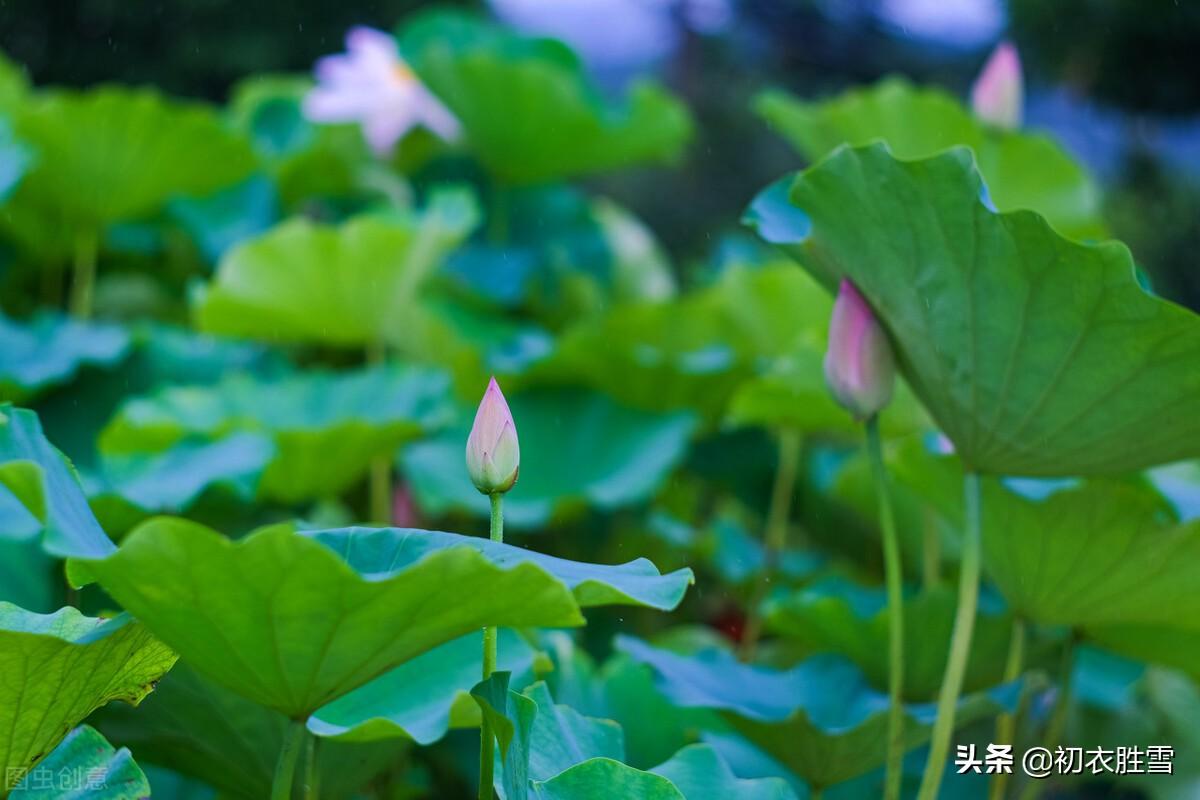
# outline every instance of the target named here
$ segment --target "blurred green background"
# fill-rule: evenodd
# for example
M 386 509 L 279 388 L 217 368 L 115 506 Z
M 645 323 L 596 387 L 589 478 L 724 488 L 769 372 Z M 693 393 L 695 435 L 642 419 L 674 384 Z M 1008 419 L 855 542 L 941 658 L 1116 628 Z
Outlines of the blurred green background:
M 739 237 L 737 218 L 756 189 L 796 165 L 796 156 L 747 107 L 757 88 L 781 84 L 803 97 L 821 96 L 896 72 L 964 94 L 996 39 L 1006 35 L 1018 43 L 1028 83 L 1027 127 L 1048 130 L 1102 179 L 1107 213 L 1113 234 L 1129 244 L 1160 294 L 1200 309 L 1200 271 L 1194 267 L 1200 229 L 1200 3 L 1169 0 L 952 0 L 494 0 L 490 10 L 515 26 L 564 38 L 583 54 L 597 79 L 615 94 L 634 76 L 653 72 L 684 98 L 697 115 L 697 136 L 680 167 L 643 169 L 594 180 L 595 185 L 643 217 L 674 253 L 681 270 L 695 269 L 721 249 L 713 230 Z M 107 81 L 156 85 L 174 94 L 226 101 L 231 84 L 256 72 L 307 72 L 317 57 L 340 50 L 345 29 L 361 23 L 387 30 L 412 10 L 431 4 L 404 0 L 332 3 L 273 0 L 166 0 L 132 3 L 119 0 L 3 0 L 0 4 L 0 47 L 28 69 L 35 83 L 86 86 Z

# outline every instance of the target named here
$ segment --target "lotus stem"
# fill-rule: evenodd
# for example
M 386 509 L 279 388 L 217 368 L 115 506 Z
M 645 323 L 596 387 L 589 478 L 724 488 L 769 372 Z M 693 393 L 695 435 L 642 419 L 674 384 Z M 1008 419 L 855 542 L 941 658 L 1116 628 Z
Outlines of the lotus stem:
M 298 760 L 301 752 L 305 746 L 305 739 L 308 733 L 305 722 L 301 720 L 292 720 L 286 732 L 277 763 L 270 796 L 271 800 L 291 800 L 293 783 Z
M 90 318 L 93 308 L 93 301 L 98 245 L 98 235 L 91 230 L 77 234 L 74 245 L 73 281 L 71 288 L 70 310 L 72 315 L 80 319 Z
M 320 775 L 318 758 L 319 752 L 320 738 L 310 734 L 306 739 L 305 773 L 303 797 L 307 800 L 316 800 L 320 797 L 319 786 L 319 779 Z
M 479 800 L 492 800 L 494 792 L 494 733 L 488 716 L 483 713 L 481 720 Z M 496 669 L 497 659 L 497 630 L 494 626 L 484 627 L 482 674 L 483 680 L 487 680 Z M 503 542 L 503 493 L 495 492 L 490 495 L 491 514 L 490 519 L 490 539 L 495 542 Z
M 368 487 L 369 517 L 372 522 L 382 525 L 390 525 L 392 521 L 391 506 L 391 486 L 392 454 L 375 456 L 370 462 Z M 381 340 L 367 344 L 366 359 L 369 366 L 376 366 L 384 364 L 386 360 L 386 346 Z
M 777 571 L 780 557 L 786 547 L 791 504 L 799 457 L 801 439 L 797 431 L 785 430 L 779 434 L 779 456 L 774 478 L 764 534 L 764 554 L 763 575 L 748 606 L 746 626 L 740 647 L 740 655 L 743 661 L 752 661 L 762 630 L 763 622 L 761 612 L 770 582 Z
M 1054 752 L 1061 742 L 1065 733 L 1073 686 L 1074 659 L 1077 636 L 1073 631 L 1064 645 L 1060 667 L 1059 690 L 1050 720 L 1047 727 L 1043 745 L 1049 752 Z M 1041 781 L 1034 780 L 1027 783 L 1020 796 L 1022 800 L 1033 800 L 1037 795 L 1040 788 L 1044 785 Z
M 886 800 L 899 800 L 903 771 L 904 733 L 903 702 L 904 670 L 904 629 L 903 576 L 900 549 L 879 432 L 878 415 L 872 415 L 865 424 L 867 447 L 877 495 L 879 519 L 882 535 L 889 616 L 889 705 L 885 795 Z
M 1018 679 L 1023 671 L 1027 627 L 1023 618 L 1015 617 L 1013 623 L 1003 680 L 1006 684 Z M 1014 745 L 1017 726 L 1017 714 L 1002 713 L 997 719 L 995 730 L 995 743 Z M 1000 770 L 993 776 L 989 791 L 989 800 L 1001 800 L 1005 797 L 1008 783 L 1008 774 Z M 1018 713 L 1021 706 L 1019 700 Z
M 955 716 L 969 656 L 979 592 L 981 549 L 981 490 L 979 475 L 969 471 L 964 478 L 966 522 L 963 541 L 959 581 L 958 602 L 949 655 L 938 699 L 937 716 L 931 738 L 930 750 L 917 800 L 936 800 L 945 768 L 950 743 L 954 728 Z
M 922 548 L 922 580 L 924 588 L 930 589 L 938 585 L 941 581 L 940 567 L 941 563 L 941 544 L 935 512 L 930 508 L 924 508 L 923 513 Z
M 1053 751 L 1062 741 L 1065 733 L 1072 693 L 1076 637 L 1073 632 L 1064 646 L 1060 668 L 1059 685 L 1059 691 L 1047 729 L 1044 746 Z

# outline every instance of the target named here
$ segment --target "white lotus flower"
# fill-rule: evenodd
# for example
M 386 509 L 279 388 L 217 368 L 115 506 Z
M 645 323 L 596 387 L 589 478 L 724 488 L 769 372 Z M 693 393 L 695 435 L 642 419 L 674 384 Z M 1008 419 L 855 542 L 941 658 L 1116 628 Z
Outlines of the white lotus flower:
M 460 124 L 447 108 L 423 85 L 400 55 L 394 38 L 386 33 L 366 27 L 355 27 L 346 34 L 346 53 L 321 58 L 315 66 L 316 86 L 304 97 L 303 110 L 307 119 L 320 123 L 359 122 L 365 138 L 374 152 L 381 156 L 388 154 L 405 134 L 414 127 L 423 126 L 447 142 L 457 139 L 461 132 Z

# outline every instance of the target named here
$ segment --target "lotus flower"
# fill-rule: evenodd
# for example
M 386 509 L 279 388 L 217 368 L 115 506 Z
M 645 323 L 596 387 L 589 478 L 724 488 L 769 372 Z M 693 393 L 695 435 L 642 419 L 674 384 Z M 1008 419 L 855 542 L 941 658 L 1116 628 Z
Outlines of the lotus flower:
M 1019 55 L 1015 46 L 1008 42 L 1001 42 L 992 53 L 972 88 L 972 104 L 975 114 L 981 119 L 1003 128 L 1014 129 L 1020 126 L 1022 117 L 1023 97 L 1023 85 Z
M 824 369 L 826 380 L 836 401 L 861 420 L 868 419 L 884 408 L 891 399 L 895 372 L 893 352 L 886 335 L 868 304 L 852 282 L 843 278 L 832 312 Z
M 494 377 L 490 381 L 479 407 L 466 444 L 466 463 L 471 480 L 480 492 L 488 495 L 507 492 L 518 480 L 520 455 L 517 431 L 507 403 Z
M 354 27 L 346 36 L 346 53 L 322 58 L 315 65 L 317 84 L 304 98 L 303 110 L 307 119 L 321 123 L 359 122 L 365 138 L 376 155 L 386 156 L 410 129 L 421 125 L 448 142 L 457 139 L 461 130 L 459 122 L 437 98 L 421 84 L 410 67 L 400 56 L 394 38 L 386 33 L 366 27 Z

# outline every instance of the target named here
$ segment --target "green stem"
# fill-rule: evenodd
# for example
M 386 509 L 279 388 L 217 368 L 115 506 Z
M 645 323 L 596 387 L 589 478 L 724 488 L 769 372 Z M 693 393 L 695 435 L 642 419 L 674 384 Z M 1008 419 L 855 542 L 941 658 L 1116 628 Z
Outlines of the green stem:
M 1060 685 L 1051 718 L 1048 724 L 1042 746 L 1051 752 L 1055 751 L 1062 741 L 1065 731 L 1072 694 L 1074 657 L 1077 637 L 1073 631 L 1064 646 L 1060 667 L 1059 681 Z M 1044 781 L 1030 780 L 1020 794 L 1021 800 L 1032 800 L 1038 796 L 1040 788 L 1044 788 Z
M 810 787 L 808 796 L 808 800 L 821 800 L 824 793 L 824 788 Z
M 483 714 L 481 723 L 480 776 L 478 791 L 478 800 L 493 800 L 494 767 L 494 733 L 488 716 Z M 482 677 L 486 681 L 496 669 L 497 659 L 497 628 L 489 626 L 484 629 Z M 495 542 L 503 542 L 503 493 L 496 492 L 491 495 L 490 539 Z
M 1010 683 L 1018 679 L 1023 671 L 1025 646 L 1027 632 L 1026 623 L 1022 617 L 1014 618 L 1003 679 L 1005 683 Z M 997 719 L 994 740 L 997 744 L 1015 745 L 1015 738 L 1017 727 L 1017 714 L 1003 713 Z M 989 800 L 1001 800 L 1005 797 L 1009 778 L 1008 773 L 1001 771 L 993 775 L 989 791 Z
M 320 738 L 312 735 L 306 737 L 305 771 L 303 796 L 305 800 L 317 800 L 319 796 L 319 765 L 318 761 Z
M 292 787 L 297 764 L 300 754 L 304 747 L 307 728 L 303 721 L 294 720 L 290 723 L 284 739 L 277 763 L 270 796 L 271 800 L 291 800 L 292 794 Z
M 944 772 L 954 725 L 957 706 L 969 656 L 979 592 L 981 549 L 981 496 L 979 475 L 968 471 L 964 479 L 966 521 L 961 560 L 957 609 L 948 659 L 938 700 L 937 716 L 931 739 L 930 750 L 917 800 L 936 800 Z
M 373 457 L 370 463 L 368 485 L 369 521 L 382 525 L 390 525 L 392 520 L 391 507 L 392 488 L 391 484 L 392 454 Z M 369 366 L 379 366 L 386 362 L 386 348 L 382 340 L 368 344 L 366 352 L 366 360 Z
M 1044 745 L 1048 749 L 1052 751 L 1062 742 L 1069 714 L 1073 684 L 1074 661 L 1076 637 L 1073 632 L 1064 646 L 1059 678 L 1060 690 L 1056 699 L 1054 709 L 1048 725 Z
M 92 311 L 98 242 L 98 236 L 92 231 L 78 233 L 75 241 L 73 270 L 74 274 L 71 290 L 70 309 L 72 315 L 84 320 L 91 316 Z
M 871 417 L 865 424 L 868 455 L 871 463 L 877 497 L 880 526 L 882 533 L 889 618 L 889 698 L 888 737 L 885 788 L 885 800 L 897 800 L 900 796 L 903 767 L 902 763 L 904 748 L 903 704 L 904 668 L 904 629 L 903 576 L 899 543 L 878 427 L 878 415 Z
M 747 618 L 739 654 L 744 662 L 753 658 L 762 629 L 761 609 L 768 591 L 769 584 L 777 570 L 779 559 L 786 547 L 791 504 L 799 458 L 801 440 L 798 431 L 785 430 L 779 434 L 779 457 L 774 479 L 764 535 L 764 566 L 762 579 L 757 586 L 747 611 Z
M 940 535 L 938 530 L 936 513 L 930 508 L 925 508 L 923 514 L 922 561 L 922 572 L 923 586 L 928 590 L 940 584 L 941 546 Z

